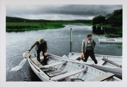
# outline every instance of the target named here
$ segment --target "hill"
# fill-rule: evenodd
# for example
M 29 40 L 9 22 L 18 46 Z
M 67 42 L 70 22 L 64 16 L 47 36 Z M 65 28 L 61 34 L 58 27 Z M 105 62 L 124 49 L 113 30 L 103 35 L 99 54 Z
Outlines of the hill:
M 7 16 L 6 18 L 6 22 L 77 22 L 78 23 L 79 22 L 84 23 L 88 22 L 86 23 L 91 23 L 93 21 L 91 20 L 51 20 L 37 19 L 28 19 L 15 17 L 11 17 Z

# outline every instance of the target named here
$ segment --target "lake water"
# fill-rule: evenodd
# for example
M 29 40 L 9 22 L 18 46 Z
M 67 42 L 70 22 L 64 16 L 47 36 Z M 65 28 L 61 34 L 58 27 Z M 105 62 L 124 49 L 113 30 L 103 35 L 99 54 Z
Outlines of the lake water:
M 40 81 L 39 79 L 34 73 L 31 69 L 27 61 L 20 71 L 11 71 L 11 69 L 19 64 L 23 59 L 22 54 L 27 51 L 30 46 L 37 40 L 41 37 L 42 37 L 47 41 L 48 49 L 48 53 L 54 54 L 59 56 L 68 55 L 70 51 L 70 28 L 72 28 L 72 52 L 81 52 L 81 49 L 82 41 L 85 37 L 86 39 L 87 33 L 92 33 L 92 26 L 88 26 L 81 24 L 69 24 L 68 26 L 67 24 L 65 28 L 58 29 L 40 30 L 36 31 L 18 32 L 19 33 L 14 32 L 10 33 L 6 33 L 6 81 Z M 118 48 L 117 46 L 122 44 L 100 44 L 98 41 L 98 37 L 102 37 L 95 34 L 92 34 L 96 42 L 96 46 L 94 52 L 97 54 L 113 55 L 120 56 L 122 55 L 122 49 Z M 30 54 L 35 53 L 33 48 L 33 50 L 30 53 Z

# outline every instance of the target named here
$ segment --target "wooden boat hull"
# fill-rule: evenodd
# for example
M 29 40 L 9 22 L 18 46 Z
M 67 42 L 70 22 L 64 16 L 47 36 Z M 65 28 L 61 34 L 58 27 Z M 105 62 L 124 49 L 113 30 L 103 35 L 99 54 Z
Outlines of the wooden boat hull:
M 80 81 L 78 82 L 93 81 L 121 81 L 120 79 L 114 76 L 114 74 L 110 73 L 106 73 L 102 71 L 95 68 L 91 67 L 87 65 L 82 62 L 68 59 L 66 58 L 62 58 L 62 57 L 50 54 L 48 54 L 48 60 L 47 65 L 43 65 L 35 59 L 37 58 L 33 56 L 33 57 L 28 58 L 28 63 L 29 61 L 30 66 L 34 72 L 42 81 L 55 82 L 64 81 L 62 82 L 67 82 L 67 81 L 71 82 Z M 51 71 L 47 71 L 48 69 L 50 70 L 51 68 Z
M 40 80 L 49 82 L 53 82 L 52 81 L 48 79 L 47 74 L 46 76 L 44 72 L 39 73 L 39 69 L 40 70 L 33 62 L 33 60 L 32 62 L 30 58 L 28 58 L 28 61 L 30 66 L 33 71 L 40 79 Z M 46 77 L 47 77 L 47 78 L 46 79 Z
M 114 73 L 117 77 L 122 78 L 122 56 L 117 56 L 107 55 L 103 55 L 95 54 L 95 56 L 98 62 L 99 63 L 95 65 L 93 61 L 90 57 L 88 58 L 87 62 L 83 62 L 86 64 L 90 66 L 98 69 L 103 71 L 108 72 Z M 81 53 L 72 52 L 68 54 L 70 55 L 68 56 L 70 60 L 71 59 L 75 60 L 78 59 L 81 55 Z M 104 58 L 108 59 L 112 61 L 114 62 L 112 63 L 111 61 L 110 63 L 102 60 Z M 81 59 L 80 61 L 82 61 Z
M 106 72 L 110 72 L 113 73 L 113 74 L 121 79 L 122 79 L 122 69 L 120 68 L 114 68 L 104 67 L 97 65 L 91 65 L 87 64 L 90 66 L 98 69 Z

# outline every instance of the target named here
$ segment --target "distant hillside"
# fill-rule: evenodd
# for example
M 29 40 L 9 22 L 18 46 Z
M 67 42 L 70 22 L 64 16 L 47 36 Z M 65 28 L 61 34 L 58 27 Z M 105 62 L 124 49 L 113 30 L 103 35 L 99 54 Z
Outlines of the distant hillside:
M 36 20 L 30 19 L 21 18 L 15 17 L 8 17 L 7 15 L 6 20 L 6 22 L 73 22 L 86 23 L 91 23 L 93 21 L 91 20 L 45 20 L 41 19 L 37 20 L 36 18 Z

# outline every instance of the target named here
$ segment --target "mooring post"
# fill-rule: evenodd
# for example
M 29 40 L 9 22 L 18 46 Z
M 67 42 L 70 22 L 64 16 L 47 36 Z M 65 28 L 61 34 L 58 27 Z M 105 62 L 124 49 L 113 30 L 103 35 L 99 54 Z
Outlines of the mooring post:
M 70 28 L 70 53 L 72 50 L 72 28 Z

